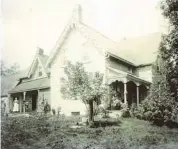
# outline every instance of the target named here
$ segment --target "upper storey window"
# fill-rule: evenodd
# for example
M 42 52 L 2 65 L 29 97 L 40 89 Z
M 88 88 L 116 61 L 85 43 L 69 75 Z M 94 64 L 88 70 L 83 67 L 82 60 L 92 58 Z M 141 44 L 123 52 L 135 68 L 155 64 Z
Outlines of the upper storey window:
M 42 75 L 42 67 L 39 67 L 38 70 L 38 76 L 41 77 Z
M 65 67 L 67 64 L 68 59 L 66 55 L 63 55 L 61 58 L 61 67 Z
M 90 45 L 91 46 L 88 42 L 87 42 L 84 42 L 82 45 L 81 54 L 82 52 L 82 62 L 85 63 L 92 61 L 91 60 L 91 56 L 90 58 L 91 53 L 90 55 L 91 49 Z
M 82 62 L 85 62 L 83 63 L 88 62 L 90 61 L 90 57 L 88 53 L 89 52 L 84 51 L 83 54 L 82 58 Z
M 130 67 L 128 69 L 130 73 L 133 73 L 133 69 L 134 68 Z

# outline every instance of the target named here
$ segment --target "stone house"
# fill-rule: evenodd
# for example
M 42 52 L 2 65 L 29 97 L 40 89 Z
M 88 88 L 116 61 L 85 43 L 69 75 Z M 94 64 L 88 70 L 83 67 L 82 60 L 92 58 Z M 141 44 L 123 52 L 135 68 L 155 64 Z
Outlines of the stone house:
M 15 97 L 19 98 L 20 112 L 25 111 L 23 102 L 29 101 L 32 110 L 38 110 L 38 104 L 41 99 L 45 99 L 50 104 L 52 109 L 57 109 L 60 107 L 62 112 L 66 115 L 70 115 L 74 112 L 78 112 L 83 116 L 86 112 L 86 108 L 82 101 L 69 99 L 67 100 L 62 99 L 60 89 L 61 83 L 60 78 L 65 76 L 64 71 L 65 64 L 69 60 L 74 63 L 79 61 L 83 63 L 87 71 L 93 72 L 98 71 L 104 74 L 104 82 L 111 85 L 117 93 L 118 91 L 122 98 L 123 102 L 129 105 L 138 104 L 148 95 L 153 76 L 156 69 L 155 63 L 157 56 L 157 52 L 161 38 L 161 34 L 157 33 L 151 34 L 137 38 L 121 40 L 118 44 L 114 42 L 97 31 L 82 22 L 82 11 L 80 6 L 77 5 L 70 20 L 49 56 L 44 55 L 42 48 L 37 53 L 26 77 L 20 78 L 19 82 L 9 93 L 9 105 L 12 110 L 12 102 Z

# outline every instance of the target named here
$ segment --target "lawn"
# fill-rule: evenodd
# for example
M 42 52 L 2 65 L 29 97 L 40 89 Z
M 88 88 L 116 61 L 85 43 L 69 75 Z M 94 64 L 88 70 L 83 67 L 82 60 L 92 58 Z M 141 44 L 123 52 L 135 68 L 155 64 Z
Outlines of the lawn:
M 98 124 L 96 128 L 83 127 L 79 128 L 71 128 L 71 126 L 77 124 L 75 123 L 81 119 L 78 117 L 64 117 L 60 116 L 59 118 L 55 117 L 37 116 L 31 116 L 33 117 L 10 118 L 2 122 L 2 128 L 1 137 L 2 149 L 66 149 L 117 149 L 168 149 L 178 149 L 178 129 L 170 129 L 166 127 L 159 127 L 151 125 L 149 122 L 139 120 L 131 118 L 115 120 L 107 119 L 98 120 L 97 124 Z M 110 123 L 110 126 L 102 125 Z

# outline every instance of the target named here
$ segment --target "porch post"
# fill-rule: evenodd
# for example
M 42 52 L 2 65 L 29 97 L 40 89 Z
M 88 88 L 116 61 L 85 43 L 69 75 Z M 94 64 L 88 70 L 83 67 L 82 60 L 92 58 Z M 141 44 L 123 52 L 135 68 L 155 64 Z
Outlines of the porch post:
M 20 108 L 20 113 L 22 113 L 22 96 L 20 94 L 19 103 L 19 108 L 20 106 L 19 110 Z
M 25 100 L 26 92 L 23 92 L 23 111 L 25 114 Z
M 10 113 L 11 112 L 13 108 L 13 104 L 11 94 L 8 94 L 8 98 L 6 107 L 7 113 Z
M 124 103 L 127 104 L 127 81 L 125 79 L 124 84 Z
M 37 95 L 38 93 L 37 98 L 37 104 L 36 111 L 39 112 L 40 111 L 39 107 L 40 109 L 39 105 L 40 107 L 40 100 L 39 102 L 40 98 L 40 92 L 41 91 L 37 90 Z
M 139 85 L 141 84 L 137 83 L 136 85 L 137 91 L 137 107 L 139 104 Z
M 150 86 L 146 86 L 146 90 L 147 88 L 146 93 L 146 98 L 150 92 Z

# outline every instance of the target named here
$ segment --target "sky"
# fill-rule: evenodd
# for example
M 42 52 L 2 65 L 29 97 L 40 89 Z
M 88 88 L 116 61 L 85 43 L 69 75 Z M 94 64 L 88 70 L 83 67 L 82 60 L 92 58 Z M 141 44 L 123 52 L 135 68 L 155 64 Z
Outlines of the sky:
M 61 33 L 72 15 L 73 8 L 76 4 L 80 4 L 82 8 L 82 14 L 83 22 L 89 26 L 95 29 L 104 34 L 116 42 L 125 37 L 134 36 L 139 36 L 144 35 L 149 33 L 160 32 L 162 28 L 163 19 L 157 5 L 159 0 L 64 0 L 2 0 L 3 28 L 3 33 L 4 37 L 3 43 L 3 47 L 1 51 L 1 59 L 5 60 L 7 64 L 19 63 L 21 69 L 27 68 L 32 62 L 37 50 L 37 47 L 44 49 L 45 54 L 49 54 L 53 48 Z

